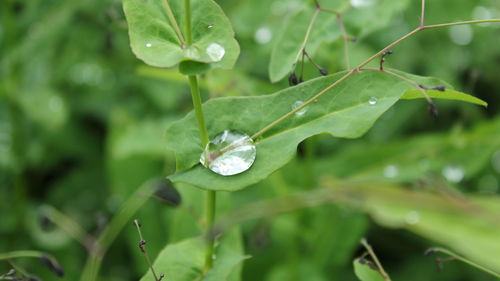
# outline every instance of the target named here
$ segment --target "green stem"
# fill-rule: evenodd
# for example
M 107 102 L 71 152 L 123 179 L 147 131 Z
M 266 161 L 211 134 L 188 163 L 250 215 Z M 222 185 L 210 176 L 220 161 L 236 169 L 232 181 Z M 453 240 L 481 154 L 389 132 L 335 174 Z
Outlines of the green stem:
M 295 63 L 297 63 L 304 51 L 309 37 L 313 26 L 317 19 L 317 17 L 320 11 L 321 11 L 320 8 L 317 8 L 314 13 L 311 19 L 307 28 L 306 33 L 304 37 L 303 41 L 298 52 L 296 56 Z
M 165 9 L 170 22 L 172 25 L 175 31 L 180 42 L 182 48 L 186 48 L 186 44 L 184 38 L 177 22 L 174 15 L 168 2 L 168 0 L 162 0 L 162 3 Z
M 440 252 L 450 256 L 465 263 L 478 269 L 488 273 L 498 278 L 500 278 L 500 273 L 495 272 L 478 264 L 471 261 L 449 250 L 442 248 L 432 248 L 428 250 L 430 250 L 436 252 Z
M 215 217 L 216 194 L 215 191 L 207 191 L 206 194 L 205 205 L 206 225 L 207 233 L 206 238 L 205 259 L 204 272 L 208 272 L 212 268 L 213 264 L 214 246 L 215 238 L 213 234 L 211 233 L 213 228 Z
M 0 253 L 0 260 L 14 259 L 19 258 L 39 258 L 45 254 L 43 253 L 38 251 L 30 250 L 18 250 L 20 251 L 15 251 L 4 253 Z
M 193 104 L 198 125 L 201 143 L 201 144 L 204 149 L 209 140 L 208 136 L 208 132 L 205 123 L 204 115 L 202 110 L 201 97 L 197 77 L 196 75 L 189 75 L 188 77 L 191 90 L 192 100 Z

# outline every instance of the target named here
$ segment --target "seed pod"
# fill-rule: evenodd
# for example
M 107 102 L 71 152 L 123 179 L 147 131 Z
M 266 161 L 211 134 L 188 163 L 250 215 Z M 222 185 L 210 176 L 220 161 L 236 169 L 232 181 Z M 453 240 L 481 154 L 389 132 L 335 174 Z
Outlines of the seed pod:
M 321 75 L 326 76 L 328 75 L 328 71 L 326 69 L 322 68 L 320 68 L 319 71 Z
M 180 193 L 177 190 L 169 180 L 165 179 L 160 179 L 158 180 L 153 183 L 155 189 L 154 194 L 155 197 L 160 200 L 161 203 L 175 207 L 179 206 L 181 204 L 182 200 Z
M 44 265 L 57 276 L 59 277 L 63 277 L 64 275 L 64 271 L 63 269 L 57 261 L 52 257 L 46 254 L 43 254 L 40 258 L 43 265 Z
M 295 86 L 295 85 L 299 84 L 299 82 L 296 76 L 295 72 L 291 72 L 288 78 L 289 86 Z
M 446 90 L 445 86 L 441 85 L 434 87 L 431 89 L 443 92 Z

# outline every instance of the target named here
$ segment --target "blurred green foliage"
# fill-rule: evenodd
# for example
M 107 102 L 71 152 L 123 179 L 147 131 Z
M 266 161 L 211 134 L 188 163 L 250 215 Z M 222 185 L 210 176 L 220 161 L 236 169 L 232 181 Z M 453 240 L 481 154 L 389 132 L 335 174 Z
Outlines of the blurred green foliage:
M 449 82 L 458 90 L 475 95 L 489 103 L 488 108 L 452 101 L 436 101 L 440 112 L 438 120 L 428 116 L 425 101 L 400 101 L 383 115 L 362 139 L 346 140 L 324 135 L 315 136 L 300 146 L 298 156 L 265 180 L 242 191 L 220 195 L 218 214 L 229 213 L 245 204 L 315 189 L 318 185 L 335 186 L 336 180 L 373 182 L 359 204 L 330 204 L 301 209 L 276 216 L 267 215 L 241 223 L 245 253 L 253 257 L 244 262 L 241 280 L 356 280 L 351 261 L 363 252 L 358 241 L 366 235 L 393 280 L 438 280 L 442 281 L 491 280 L 495 278 L 459 262 L 447 262 L 441 272 L 436 272 L 432 257 L 423 257 L 424 250 L 438 243 L 498 270 L 498 193 L 500 177 L 500 127 L 499 24 L 484 24 L 472 26 L 425 31 L 397 46 L 385 66 L 420 75 L 439 77 Z M 186 79 L 174 69 L 153 69 L 136 59 L 130 48 L 127 28 L 121 1 L 1 0 L 0 5 L 0 199 L 0 252 L 22 249 L 35 249 L 52 253 L 67 271 L 63 280 L 78 280 L 88 255 L 85 249 L 58 227 L 43 231 L 38 223 L 41 206 L 50 204 L 77 222 L 92 235 L 98 234 L 126 200 L 148 179 L 166 177 L 175 171 L 174 153 L 165 148 L 165 129 L 174 121 L 183 118 L 192 108 Z M 234 70 L 214 70 L 201 77 L 203 99 L 230 96 L 258 96 L 286 88 L 286 83 L 270 84 L 268 69 L 271 54 L 288 20 L 310 1 L 288 0 L 217 0 L 231 22 L 242 51 Z M 391 6 L 389 0 L 376 0 L 378 9 L 348 8 L 343 16 L 348 34 L 358 38 L 349 44 L 352 64 L 359 63 L 418 24 L 420 1 L 399 1 Z M 200 235 L 203 205 L 201 191 L 187 184 L 178 184 L 183 204 L 175 209 L 150 199 L 135 215 L 141 222 L 150 256 L 154 258 L 165 245 Z M 139 237 L 130 222 L 120 233 L 104 258 L 102 280 L 138 280 L 148 269 L 137 245 Z M 471 19 L 500 17 L 500 3 L 495 0 L 428 1 L 426 19 L 429 24 Z M 344 70 L 343 43 L 340 37 L 318 43 L 313 57 L 331 73 Z M 47 281 L 55 279 L 38 261 L 18 260 L 25 268 Z M 468 207 L 434 211 L 420 196 L 429 196 L 443 206 L 456 204 Z M 305 80 L 318 76 L 316 69 L 306 63 Z M 345 6 L 343 1 L 323 1 L 332 9 Z M 8 263 L 0 263 L 0 274 L 9 271 Z M 380 182 L 396 186 L 395 192 Z

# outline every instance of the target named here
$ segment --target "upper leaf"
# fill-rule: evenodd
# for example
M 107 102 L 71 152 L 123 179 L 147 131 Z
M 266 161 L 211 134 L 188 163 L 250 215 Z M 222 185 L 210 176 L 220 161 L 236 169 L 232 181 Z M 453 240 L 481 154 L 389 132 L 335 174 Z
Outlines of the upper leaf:
M 169 177 L 173 181 L 186 182 L 205 189 L 233 191 L 240 189 L 264 179 L 292 159 L 300 142 L 311 136 L 322 133 L 328 133 L 336 137 L 357 138 L 364 134 L 384 112 L 394 104 L 412 85 L 382 72 L 364 71 L 349 78 L 328 92 L 316 102 L 309 105 L 305 114 L 293 116 L 280 123 L 256 140 L 257 156 L 254 165 L 247 171 L 241 174 L 228 177 L 220 176 L 199 165 L 189 170 L 185 171 L 198 163 L 202 150 L 198 135 L 197 125 L 193 113 L 188 114 L 185 118 L 172 124 L 167 130 L 167 146 L 176 152 L 178 173 Z M 342 73 L 330 76 L 318 78 L 294 87 L 288 88 L 271 95 L 252 97 L 236 97 L 213 99 L 203 105 L 210 138 L 227 129 L 232 129 L 251 135 L 282 116 L 291 110 L 295 102 L 308 100 L 340 77 Z M 443 82 L 433 78 L 420 77 L 398 72 L 399 74 L 429 87 L 443 84 Z
M 204 63 L 208 63 L 211 67 L 215 67 L 228 69 L 232 68 L 239 54 L 239 45 L 235 39 L 231 24 L 219 6 L 212 0 L 191 0 L 192 44 L 184 48 L 179 40 L 162 3 L 168 0 L 123 0 L 124 9 L 129 27 L 129 33 L 132 50 L 136 56 L 147 64 L 158 67 L 173 67 L 183 61 L 194 61 Z M 169 3 L 180 29 L 185 33 L 183 1 L 179 0 L 170 0 Z M 213 53 L 213 43 L 223 47 L 223 57 L 219 60 Z

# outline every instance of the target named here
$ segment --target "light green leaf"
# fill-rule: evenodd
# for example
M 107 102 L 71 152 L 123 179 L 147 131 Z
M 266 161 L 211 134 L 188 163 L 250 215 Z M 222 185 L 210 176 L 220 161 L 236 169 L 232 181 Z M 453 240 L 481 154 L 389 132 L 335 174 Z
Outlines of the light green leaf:
M 205 63 L 209 63 L 211 67 L 228 69 L 232 68 L 239 54 L 239 45 L 235 39 L 231 24 L 219 6 L 212 0 L 191 0 L 192 30 L 192 45 L 183 49 L 168 17 L 161 0 L 150 0 L 146 1 L 132 0 L 123 0 L 125 14 L 129 25 L 129 33 L 132 50 L 136 56 L 147 64 L 158 67 L 172 67 L 183 61 L 193 61 Z M 170 0 L 169 3 L 181 30 L 185 33 L 183 0 Z M 220 45 L 224 50 L 224 55 L 220 61 L 211 57 L 207 49 L 214 43 Z
M 473 96 L 460 92 L 453 90 L 448 90 L 443 92 L 435 90 L 427 90 L 426 93 L 432 98 L 444 99 L 451 100 L 457 100 L 471 103 L 487 107 L 488 104 L 484 101 Z M 409 99 L 407 100 L 423 98 L 424 97 L 419 90 L 408 90 L 400 99 Z
M 277 82 L 286 76 L 292 71 L 298 55 L 307 30 L 308 26 L 313 14 L 313 9 L 303 9 L 290 17 L 284 30 L 280 35 L 273 49 L 269 66 L 269 73 L 271 82 Z M 340 35 L 339 29 L 335 15 L 321 11 L 311 31 L 306 47 L 307 52 L 312 55 L 319 46 L 321 42 L 331 42 L 337 39 Z
M 364 281 L 385 281 L 379 271 L 374 269 L 369 265 L 365 262 L 360 262 L 362 261 L 358 258 L 353 261 L 354 271 L 359 280 Z
M 236 270 L 238 270 L 238 266 L 243 260 L 248 258 L 248 256 L 243 255 L 243 251 L 240 232 L 236 229 L 224 235 L 216 249 L 216 261 L 213 268 L 203 277 L 204 253 L 205 245 L 202 237 L 198 237 L 187 239 L 177 243 L 168 245 L 161 251 L 154 263 L 153 266 L 159 274 L 164 274 L 169 281 L 192 281 L 196 280 L 211 281 L 234 281 L 239 280 L 239 276 L 231 275 Z M 154 280 L 153 274 L 149 271 L 142 277 L 141 281 L 145 281 Z
M 189 183 L 204 189 L 232 191 L 240 189 L 264 179 L 270 174 L 281 167 L 292 159 L 299 143 L 310 136 L 322 133 L 328 133 L 336 137 L 355 138 L 362 136 L 373 125 L 377 118 L 395 103 L 404 93 L 413 86 L 392 76 L 377 71 L 366 71 L 352 76 L 324 95 L 316 102 L 309 105 L 305 114 L 292 116 L 264 134 L 256 140 L 257 156 L 254 165 L 244 173 L 228 177 L 220 176 L 199 165 L 190 170 L 184 171 L 198 164 L 202 149 L 198 135 L 197 124 L 193 112 L 167 129 L 167 146 L 176 152 L 178 173 L 169 177 L 173 181 Z M 252 97 L 236 97 L 213 99 L 204 104 L 203 109 L 205 113 L 209 136 L 213 137 L 226 129 L 233 129 L 251 135 L 291 110 L 295 102 L 307 100 L 339 78 L 344 73 L 339 73 L 334 75 L 320 78 L 283 90 L 271 95 Z M 433 78 L 420 77 L 399 73 L 422 84 L 431 86 L 443 84 L 443 82 Z

